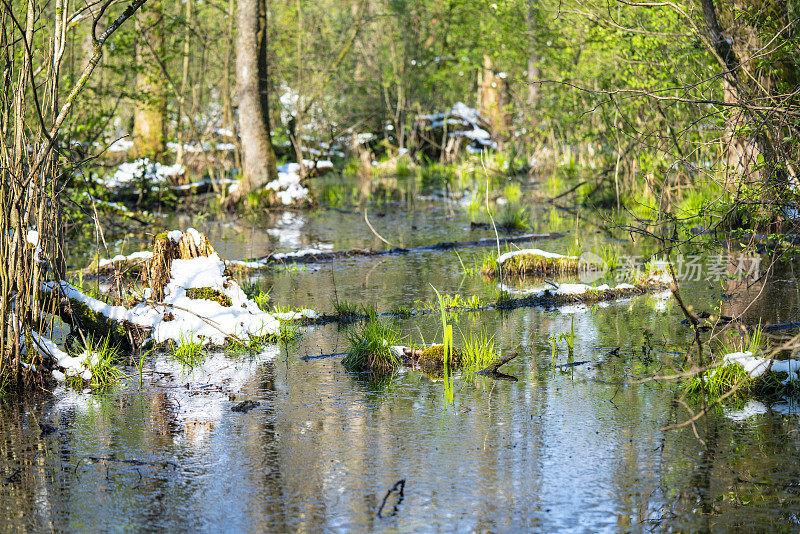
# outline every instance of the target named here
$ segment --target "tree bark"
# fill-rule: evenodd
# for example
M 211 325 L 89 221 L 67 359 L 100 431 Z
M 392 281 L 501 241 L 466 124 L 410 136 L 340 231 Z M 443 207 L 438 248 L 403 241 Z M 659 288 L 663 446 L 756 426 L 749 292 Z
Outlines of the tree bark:
M 133 132 L 134 152 L 135 157 L 146 157 L 157 160 L 165 153 L 165 119 L 166 103 L 165 84 L 158 61 L 163 54 L 164 37 L 163 14 L 163 6 L 161 0 L 149 0 L 136 17 L 136 26 L 139 37 L 136 50 L 137 80 L 137 98 L 134 114 L 134 128 Z
M 478 102 L 478 111 L 488 119 L 492 126 L 493 133 L 501 137 L 505 137 L 509 130 L 508 117 L 506 111 L 508 100 L 506 83 L 504 78 L 495 73 L 493 61 L 489 54 L 484 54 L 484 65 L 479 75 Z
M 277 178 L 276 158 L 270 136 L 267 104 L 268 76 L 266 58 L 260 58 L 267 48 L 265 0 L 239 0 L 237 11 L 238 34 L 236 41 L 236 73 L 239 103 L 239 121 L 242 146 L 243 174 L 238 187 L 228 199 L 228 206 L 233 205 L 254 190 Z
M 536 51 L 536 44 L 535 33 L 537 26 L 535 11 L 535 7 L 536 0 L 527 0 L 527 8 L 526 21 L 528 36 L 528 47 L 527 78 L 528 86 L 527 103 L 530 112 L 536 107 L 539 97 L 539 87 L 538 82 L 541 76 L 539 64 L 539 57 Z

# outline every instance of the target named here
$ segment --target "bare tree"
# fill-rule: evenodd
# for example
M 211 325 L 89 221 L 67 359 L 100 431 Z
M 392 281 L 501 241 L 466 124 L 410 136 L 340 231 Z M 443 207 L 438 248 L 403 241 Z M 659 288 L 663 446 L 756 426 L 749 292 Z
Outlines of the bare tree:
M 22 2 L 0 0 L 0 68 L 3 91 L 0 100 L 0 268 L 0 318 L 3 324 L 0 339 L 0 387 L 30 385 L 42 380 L 41 370 L 46 367 L 48 352 L 40 340 L 51 330 L 54 304 L 41 289 L 61 281 L 65 269 L 60 197 L 63 186 L 62 173 L 70 171 L 65 165 L 59 133 L 78 97 L 100 61 L 106 41 L 147 0 L 133 0 L 102 32 L 99 25 L 115 1 L 107 0 L 84 9 L 92 16 L 91 34 L 93 52 L 75 84 L 63 98 L 58 86 L 70 17 L 67 0 L 56 0 L 54 5 L 34 0 Z M 45 5 L 49 16 L 38 18 Z M 36 48 L 33 43 L 47 43 Z

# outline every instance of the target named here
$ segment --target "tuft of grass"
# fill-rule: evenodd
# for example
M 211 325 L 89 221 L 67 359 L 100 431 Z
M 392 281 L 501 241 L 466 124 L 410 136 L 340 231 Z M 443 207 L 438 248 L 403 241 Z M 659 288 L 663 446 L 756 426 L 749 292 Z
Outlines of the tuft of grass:
M 372 317 L 378 315 L 377 306 L 375 303 L 368 303 L 360 305 L 361 311 L 361 315 L 365 317 Z
M 746 382 L 751 380 L 747 373 L 742 367 L 737 364 L 729 364 L 708 370 L 691 378 L 687 386 L 689 393 L 700 393 L 704 390 L 715 397 L 719 397 L 741 382 Z M 739 391 L 746 394 L 750 388 L 746 383 Z
M 602 259 L 609 270 L 614 270 L 618 268 L 620 264 L 619 250 L 615 247 L 611 245 L 604 245 L 600 250 L 598 256 Z
M 204 345 L 199 341 L 195 341 L 192 335 L 187 340 L 182 333 L 179 342 L 173 351 L 173 357 L 180 362 L 183 366 L 193 367 L 202 363 L 204 356 Z
M 462 351 L 462 363 L 467 371 L 474 373 L 483 369 L 493 362 L 497 357 L 495 343 L 495 338 L 485 328 L 478 332 L 471 332 L 466 336 L 462 335 L 463 350 Z
M 495 304 L 498 308 L 502 308 L 510 306 L 513 300 L 509 292 L 505 290 L 499 290 L 497 298 Z
M 498 221 L 498 226 L 506 230 L 525 230 L 530 229 L 529 213 L 526 206 L 517 204 L 509 203 L 503 208 Z
M 456 363 L 456 358 L 460 359 L 460 357 L 455 355 L 453 349 L 453 325 L 448 323 L 448 316 L 447 311 L 443 297 L 435 287 L 431 284 L 431 286 L 436 293 L 438 299 L 441 312 L 441 318 L 443 329 L 443 351 L 442 358 L 443 366 L 444 388 L 445 402 L 454 403 L 454 393 L 449 368 L 452 363 Z M 426 367 L 423 362 L 423 369 Z M 424 359 L 420 356 L 420 360 Z M 425 356 L 425 351 L 422 355 Z
M 289 342 L 297 339 L 300 335 L 300 326 L 297 322 L 291 321 L 281 321 L 279 331 L 277 335 L 272 337 L 273 340 L 279 342 Z
M 118 348 L 110 344 L 110 338 L 106 337 L 96 344 L 90 338 L 83 350 L 89 352 L 89 356 L 86 361 L 87 367 L 92 372 L 91 386 L 95 388 L 103 388 L 111 386 L 117 383 L 124 375 L 123 373 L 115 364 L 118 358 Z
M 334 310 L 334 314 L 344 320 L 355 320 L 363 317 L 359 310 L 359 305 L 343 299 L 341 300 L 336 299 L 331 301 Z
M 411 163 L 409 158 L 405 157 L 402 157 L 397 159 L 395 167 L 395 174 L 400 177 L 406 177 L 412 174 L 412 170 Z
M 522 193 L 520 185 L 516 183 L 512 183 L 504 187 L 503 195 L 508 202 L 512 204 L 517 204 L 521 199 Z
M 388 325 L 372 314 L 367 322 L 356 330 L 352 330 L 346 335 L 350 347 L 342 362 L 343 366 L 350 371 L 384 373 L 392 372 L 401 365 L 401 360 L 389 349 L 393 345 L 399 345 L 400 335 Z
M 443 305 L 446 312 L 454 310 L 461 309 L 468 309 L 475 310 L 484 307 L 484 303 L 479 296 L 475 295 L 465 298 L 458 294 L 453 295 L 447 294 L 439 294 L 437 291 L 437 301 L 424 301 L 420 300 L 414 301 L 423 309 L 427 311 L 439 311 Z
M 578 273 L 580 265 L 578 257 L 547 257 L 536 254 L 518 254 L 506 260 L 501 267 L 504 275 L 514 276 L 533 275 L 539 276 L 573 274 Z M 499 275 L 500 269 L 497 258 L 490 255 L 484 258 L 480 271 L 482 275 L 493 277 Z
M 389 312 L 390 315 L 401 318 L 405 318 L 410 317 L 414 315 L 414 313 L 412 309 L 408 307 L 403 305 L 398 304 L 393 306 Z
M 249 299 L 254 301 L 262 311 L 267 311 L 269 308 L 270 294 L 269 290 L 264 291 L 262 285 L 256 282 L 248 282 L 241 285 L 242 290 L 247 297 Z

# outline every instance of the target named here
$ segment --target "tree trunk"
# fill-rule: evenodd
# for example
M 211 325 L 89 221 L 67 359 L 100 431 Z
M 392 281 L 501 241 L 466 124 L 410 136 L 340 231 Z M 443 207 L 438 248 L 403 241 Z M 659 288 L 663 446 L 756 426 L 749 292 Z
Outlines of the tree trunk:
M 276 158 L 270 137 L 268 114 L 269 110 L 264 107 L 268 102 L 266 95 L 268 88 L 268 73 L 264 71 L 266 67 L 266 58 L 259 57 L 267 46 L 266 27 L 259 27 L 266 24 L 266 16 L 260 17 L 264 4 L 264 0 L 239 0 L 237 11 L 238 33 L 236 43 L 236 72 L 239 102 L 239 121 L 242 146 L 243 174 L 238 187 L 229 198 L 229 205 L 236 203 L 249 193 L 277 178 Z
M 177 119 L 177 146 L 176 164 L 183 164 L 184 154 L 185 128 L 183 122 L 185 113 L 186 93 L 189 80 L 190 54 L 191 50 L 190 45 L 192 14 L 192 6 L 193 0 L 185 0 L 185 20 L 183 50 L 181 83 L 179 94 L 179 103 Z
M 527 5 L 527 13 L 526 20 L 528 36 L 528 47 L 527 78 L 528 86 L 527 103 L 530 115 L 538 103 L 539 95 L 539 87 L 538 82 L 541 76 L 539 64 L 539 57 L 536 51 L 536 45 L 535 34 L 537 27 L 534 5 L 537 0 L 528 0 Z
M 158 61 L 163 55 L 164 34 L 163 23 L 163 6 L 161 0 L 149 0 L 143 7 L 136 18 L 136 25 L 139 38 L 136 49 L 137 79 L 137 99 L 134 114 L 134 127 L 133 131 L 134 153 L 135 157 L 146 157 L 157 160 L 165 153 L 165 134 L 164 125 L 165 121 L 166 101 L 163 76 Z
M 508 102 L 505 78 L 495 73 L 492 57 L 484 53 L 484 64 L 479 76 L 478 111 L 488 119 L 492 126 L 493 133 L 501 137 L 505 136 L 509 130 L 508 117 L 506 111 L 506 106 Z

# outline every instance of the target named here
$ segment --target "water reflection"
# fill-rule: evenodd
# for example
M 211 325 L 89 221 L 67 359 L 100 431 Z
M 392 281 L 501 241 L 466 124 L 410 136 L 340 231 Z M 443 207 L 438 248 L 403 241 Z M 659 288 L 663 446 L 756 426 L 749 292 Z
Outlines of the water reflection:
M 485 328 L 494 333 L 499 350 L 521 354 L 503 369 L 519 382 L 496 381 L 481 377 L 455 379 L 452 404 L 446 400 L 443 384 L 407 369 L 380 381 L 344 371 L 337 358 L 300 359 L 304 356 L 344 351 L 347 328 L 330 325 L 306 329 L 300 341 L 248 358 L 211 354 L 199 368 L 185 369 L 163 354 L 145 360 L 141 388 L 137 371 L 116 391 L 88 394 L 71 391 L 7 401 L 0 409 L 2 452 L 0 503 L 7 530 L 375 531 L 533 531 L 741 530 L 772 525 L 795 531 L 799 506 L 797 408 L 790 404 L 745 403 L 712 410 L 698 425 L 664 433 L 661 428 L 687 418 L 669 382 L 622 383 L 669 369 L 675 346 L 691 340 L 672 301 L 657 294 L 596 305 L 458 314 L 453 323 L 457 338 Z M 336 262 L 317 269 L 272 271 L 262 276 L 277 303 L 329 311 L 332 298 L 377 303 L 379 311 L 435 297 L 430 284 L 445 292 L 496 298 L 496 283 L 464 275 L 460 262 L 477 262 L 484 250 L 463 250 L 460 261 L 452 251 Z M 277 249 L 332 246 L 336 249 L 382 246 L 362 222 L 364 213 L 349 204 L 345 209 L 215 222 L 176 219 L 168 224 L 201 226 L 222 254 L 235 259 L 263 255 Z M 417 199 L 417 184 L 358 182 L 379 231 L 406 246 L 481 237 L 469 229 L 468 218 L 445 201 Z M 395 321 L 410 342 L 441 340 L 441 322 L 434 314 Z M 764 297 L 744 313 L 788 321 L 799 307 L 793 292 L 778 304 Z M 700 283 L 686 287 L 687 300 L 701 309 L 713 309 L 731 288 Z M 576 331 L 573 359 L 588 364 L 558 370 L 551 365 L 570 361 L 562 344 L 553 355 L 551 335 Z M 404 497 L 395 514 L 379 518 L 378 510 L 388 489 L 404 478 Z M 535 231 L 553 231 L 552 224 L 573 225 L 553 209 L 535 219 Z M 749 290 L 774 296 L 792 273 L 757 283 Z M 259 404 L 245 413 L 230 410 L 245 399 Z M 569 240 L 548 242 L 547 249 L 566 253 Z M 731 298 L 731 312 L 745 311 Z M 38 423 L 57 428 L 46 435 Z

